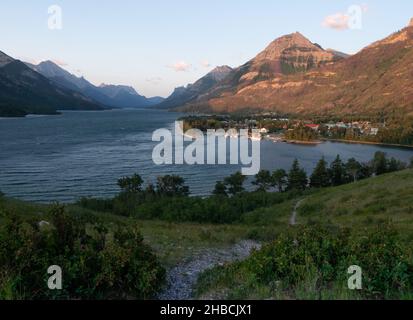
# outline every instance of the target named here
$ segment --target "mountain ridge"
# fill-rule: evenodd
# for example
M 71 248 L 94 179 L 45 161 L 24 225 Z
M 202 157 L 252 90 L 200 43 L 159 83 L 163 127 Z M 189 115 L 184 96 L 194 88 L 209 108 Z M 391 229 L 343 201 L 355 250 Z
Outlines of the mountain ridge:
M 291 34 L 275 40 L 267 48 L 245 64 L 237 68 L 225 79 L 204 95 L 205 99 L 183 106 L 179 111 L 224 112 L 233 112 L 245 110 L 270 111 L 291 114 L 318 115 L 367 115 L 381 112 L 388 113 L 403 110 L 408 114 L 413 115 L 413 75 L 410 71 L 413 66 L 413 27 L 409 25 L 406 28 L 368 46 L 356 54 L 348 57 L 328 56 L 323 48 L 315 44 L 310 45 L 301 34 Z M 289 62 L 290 68 L 280 68 L 283 62 Z M 278 44 L 278 48 L 273 47 Z
M 116 108 L 130 108 L 149 107 L 158 103 L 163 98 L 159 97 L 147 98 L 137 93 L 135 89 L 129 86 L 119 85 L 112 85 L 102 84 L 97 87 L 83 77 L 78 77 L 72 74 L 52 61 L 48 60 L 40 63 L 38 65 L 28 64 L 31 68 L 40 73 L 61 87 L 79 92 L 84 95 L 106 106 Z
M 104 106 L 75 91 L 58 87 L 44 76 L 28 67 L 25 63 L 14 59 L 0 51 L 0 116 L 24 116 L 30 113 L 37 114 L 57 114 L 57 110 L 104 110 Z
M 227 77 L 229 73 L 233 70 L 231 67 L 225 65 L 223 66 L 219 66 L 215 68 L 204 76 L 196 81 L 195 83 L 182 87 L 175 88 L 172 94 L 162 102 L 156 106 L 156 108 L 163 109 L 167 109 L 179 107 L 184 105 L 189 102 L 194 101 L 203 97 L 203 95 L 207 92 L 217 84 Z

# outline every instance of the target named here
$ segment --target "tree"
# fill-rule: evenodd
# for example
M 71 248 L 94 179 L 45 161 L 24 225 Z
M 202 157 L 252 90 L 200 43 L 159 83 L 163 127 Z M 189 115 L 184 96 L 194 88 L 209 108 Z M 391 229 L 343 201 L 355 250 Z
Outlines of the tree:
M 361 169 L 359 175 L 359 180 L 370 178 L 373 174 L 373 171 L 371 166 L 367 164 L 363 163 L 362 165 L 361 163 Z
M 221 181 L 218 181 L 215 186 L 215 188 L 213 192 L 213 195 L 218 196 L 223 196 L 227 197 L 228 196 L 227 191 L 226 185 Z
M 284 188 L 287 183 L 287 173 L 284 169 L 280 169 L 275 171 L 272 173 L 272 186 L 278 188 L 279 193 L 284 191 Z
M 331 174 L 331 181 L 333 186 L 337 186 L 341 185 L 345 183 L 345 169 L 342 161 L 339 155 L 338 155 L 334 161 L 331 164 L 330 170 Z
M 352 182 L 356 182 L 357 180 L 361 179 L 363 175 L 362 172 L 363 167 L 362 166 L 356 159 L 352 158 L 350 159 L 349 159 L 345 165 L 346 179 L 347 180 Z
M 313 188 L 320 188 L 327 187 L 331 185 L 330 175 L 327 167 L 327 163 L 323 157 L 318 163 L 312 174 L 310 178 L 310 186 Z
M 413 156 L 410 160 L 409 168 L 413 169 Z
M 246 179 L 247 178 L 240 173 L 242 172 L 238 172 L 234 174 L 226 178 L 225 177 L 224 183 L 227 188 L 230 195 L 235 195 L 239 193 L 241 193 L 245 191 L 243 185 Z
M 122 193 L 131 194 L 137 194 L 141 192 L 142 190 L 142 185 L 144 181 L 143 180 L 140 175 L 136 174 L 135 174 L 131 177 L 125 177 L 118 180 L 118 185 L 120 188 Z
M 394 172 L 406 169 L 407 165 L 399 160 L 398 160 L 393 157 L 392 157 L 388 163 L 387 172 Z
M 272 179 L 270 171 L 266 170 L 261 170 L 255 177 L 255 181 L 251 182 L 258 187 L 257 191 L 267 192 L 271 187 L 272 181 Z
M 184 185 L 185 180 L 181 177 L 176 175 L 167 175 L 162 177 L 158 177 L 157 180 L 156 190 L 160 196 L 171 197 L 180 197 L 189 195 L 189 188 Z
M 307 175 L 305 171 L 301 168 L 297 159 L 295 159 L 295 160 L 290 171 L 289 172 L 288 177 L 288 181 L 287 190 L 305 190 L 307 186 L 308 182 Z
M 384 174 L 388 172 L 388 164 L 387 157 L 386 153 L 378 151 L 378 152 L 375 153 L 374 158 L 372 162 L 372 166 L 374 174 L 379 175 L 380 175 Z

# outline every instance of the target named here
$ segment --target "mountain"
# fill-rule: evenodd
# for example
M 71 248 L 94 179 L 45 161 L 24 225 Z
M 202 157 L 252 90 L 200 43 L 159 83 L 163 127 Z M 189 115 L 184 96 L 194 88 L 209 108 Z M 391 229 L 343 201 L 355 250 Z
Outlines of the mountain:
M 163 98 L 157 97 L 151 98 L 147 98 L 138 94 L 132 87 L 124 86 L 107 85 L 103 84 L 98 87 L 94 85 L 82 77 L 77 77 L 57 65 L 51 61 L 46 61 L 36 65 L 27 64 L 32 68 L 54 82 L 61 87 L 79 92 L 84 95 L 105 105 L 111 107 L 127 108 L 142 107 L 148 107 L 162 102 Z
M 297 33 L 279 38 L 256 57 L 242 66 L 236 69 L 223 81 L 206 93 L 203 100 L 184 106 L 183 111 L 197 111 L 232 112 L 245 109 L 254 110 L 269 110 L 292 114 L 325 115 L 367 115 L 397 111 L 408 114 L 413 114 L 413 25 L 412 21 L 407 27 L 367 47 L 353 56 L 346 57 L 335 51 L 322 49 L 319 45 L 313 44 L 304 37 Z
M 157 106 L 157 108 L 169 109 L 179 107 L 184 105 L 187 103 L 195 101 L 203 98 L 203 94 L 207 93 L 207 92 L 224 79 L 232 72 L 232 68 L 225 66 L 216 67 L 216 68 L 200 79 L 193 84 L 183 87 L 176 88 L 170 96 Z
M 23 116 L 29 113 L 38 114 L 56 114 L 58 110 L 103 110 L 103 106 L 75 91 L 59 88 L 55 84 L 45 77 L 32 69 L 22 62 L 14 59 L 0 51 L 0 116 Z

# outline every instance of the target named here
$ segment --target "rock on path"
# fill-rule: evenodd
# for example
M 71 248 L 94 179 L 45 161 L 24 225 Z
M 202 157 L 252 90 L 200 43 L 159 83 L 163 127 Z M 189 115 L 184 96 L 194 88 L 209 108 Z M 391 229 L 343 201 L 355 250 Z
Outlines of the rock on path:
M 227 263 L 242 260 L 248 257 L 254 249 L 258 249 L 262 246 L 257 242 L 249 240 L 243 240 L 232 247 L 221 249 L 205 249 L 193 258 L 186 262 L 182 263 L 167 272 L 167 280 L 168 286 L 159 296 L 159 300 L 188 300 L 193 298 L 193 288 L 197 281 L 200 274 L 205 271 L 214 267 Z

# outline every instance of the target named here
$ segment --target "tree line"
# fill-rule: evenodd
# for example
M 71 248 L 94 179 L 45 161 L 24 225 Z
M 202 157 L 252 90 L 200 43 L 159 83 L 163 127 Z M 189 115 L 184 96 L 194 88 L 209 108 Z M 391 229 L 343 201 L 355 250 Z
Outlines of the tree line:
M 355 182 L 372 176 L 405 169 L 407 165 L 393 158 L 388 158 L 385 153 L 379 152 L 375 154 L 374 159 L 367 163 L 361 163 L 354 159 L 350 159 L 344 163 L 338 155 L 329 165 L 323 157 L 318 163 L 310 176 L 301 166 L 298 160 L 295 160 L 289 170 L 278 169 L 273 172 L 262 170 L 257 174 L 252 182 L 253 190 L 246 183 L 248 178 L 237 172 L 217 183 L 210 197 L 190 197 L 190 191 L 183 178 L 176 175 L 169 175 L 158 177 L 155 183 L 150 183 L 145 186 L 144 181 L 140 175 L 136 174 L 130 177 L 125 177 L 118 180 L 120 191 L 118 195 L 112 199 L 102 199 L 84 198 L 79 201 L 80 206 L 97 211 L 109 212 L 126 216 L 133 216 L 143 219 L 158 219 L 182 222 L 186 221 L 216 223 L 230 223 L 242 221 L 244 215 L 257 209 L 270 207 L 293 198 L 298 194 L 307 189 L 315 189 Z M 413 163 L 409 166 L 413 168 Z
M 306 172 L 300 165 L 299 161 L 295 159 L 289 171 L 283 169 L 279 169 L 273 172 L 266 170 L 261 170 L 256 176 L 252 183 L 256 188 L 257 192 L 264 191 L 262 192 L 276 191 L 280 192 L 296 190 L 302 191 L 308 188 L 321 188 L 341 185 L 358 181 L 374 176 L 378 176 L 387 173 L 403 170 L 409 167 L 413 168 L 413 158 L 409 166 L 401 161 L 394 158 L 388 158 L 385 152 L 376 152 L 373 159 L 367 163 L 362 163 L 353 158 L 345 162 L 337 155 L 336 159 L 328 164 L 324 157 L 320 159 L 309 177 Z M 241 192 L 245 192 L 244 184 L 246 177 L 241 175 L 239 172 L 227 178 L 222 182 L 217 182 L 213 195 L 232 196 Z

